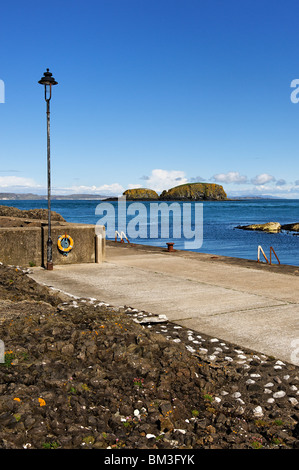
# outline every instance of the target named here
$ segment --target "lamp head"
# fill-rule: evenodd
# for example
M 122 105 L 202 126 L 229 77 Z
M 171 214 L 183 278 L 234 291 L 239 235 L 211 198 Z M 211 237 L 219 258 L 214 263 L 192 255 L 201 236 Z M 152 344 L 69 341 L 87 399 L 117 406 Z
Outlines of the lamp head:
M 57 83 L 52 75 L 53 74 L 49 72 L 49 68 L 47 68 L 47 70 L 44 74 L 44 75 L 38 83 L 39 83 L 43 85 L 57 85 L 58 83 L 58 81 Z

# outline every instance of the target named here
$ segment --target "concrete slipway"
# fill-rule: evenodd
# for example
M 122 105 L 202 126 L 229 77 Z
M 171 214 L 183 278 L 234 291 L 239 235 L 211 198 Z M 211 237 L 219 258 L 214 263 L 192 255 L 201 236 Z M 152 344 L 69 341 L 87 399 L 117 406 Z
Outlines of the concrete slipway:
M 107 242 L 105 262 L 100 264 L 78 264 L 54 266 L 54 271 L 48 271 L 42 268 L 33 268 L 31 277 L 37 281 L 80 297 L 92 297 L 116 306 L 125 305 L 155 314 L 165 314 L 170 321 L 206 334 L 267 355 L 271 355 L 287 362 L 299 365 L 299 267 L 258 264 L 257 262 L 190 252 L 178 251 L 171 253 L 161 248 Z

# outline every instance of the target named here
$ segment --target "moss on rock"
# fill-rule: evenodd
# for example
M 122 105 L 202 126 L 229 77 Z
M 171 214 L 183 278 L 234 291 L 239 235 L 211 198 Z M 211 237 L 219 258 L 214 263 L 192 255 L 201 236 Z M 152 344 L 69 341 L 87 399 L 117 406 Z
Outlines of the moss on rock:
M 222 186 L 217 184 L 207 183 L 195 183 L 189 184 L 180 185 L 166 191 L 165 189 L 160 195 L 160 199 L 165 200 L 226 200 L 227 196 Z
M 137 200 L 149 199 L 158 200 L 159 198 L 158 194 L 153 190 L 145 188 L 138 188 L 134 189 L 130 189 L 126 190 L 123 194 L 128 200 L 134 200 L 139 199 Z

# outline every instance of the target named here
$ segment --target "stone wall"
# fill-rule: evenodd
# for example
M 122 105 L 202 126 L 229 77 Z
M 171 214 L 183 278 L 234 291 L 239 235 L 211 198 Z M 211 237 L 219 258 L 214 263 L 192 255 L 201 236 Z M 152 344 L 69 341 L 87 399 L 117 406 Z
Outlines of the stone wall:
M 102 262 L 105 258 L 105 230 L 97 226 L 97 234 L 94 225 L 63 223 L 52 222 L 51 235 L 53 246 L 53 264 L 60 265 L 65 264 Z M 2 227 L 0 222 L 0 260 L 3 264 L 25 266 L 46 266 L 47 260 L 47 250 L 48 228 L 46 222 L 41 221 L 39 226 L 7 227 Z M 58 238 L 65 234 L 70 235 L 74 242 L 73 249 L 66 255 L 62 254 L 58 249 L 57 244 Z

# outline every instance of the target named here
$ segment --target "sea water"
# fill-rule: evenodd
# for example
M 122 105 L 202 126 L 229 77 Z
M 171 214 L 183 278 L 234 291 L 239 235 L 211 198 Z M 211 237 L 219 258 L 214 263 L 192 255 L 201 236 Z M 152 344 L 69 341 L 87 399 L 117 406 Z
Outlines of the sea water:
M 279 199 L 258 199 L 254 200 L 218 201 L 205 201 L 201 203 L 203 207 L 203 218 L 202 225 L 203 235 L 202 246 L 191 251 L 256 260 L 258 247 L 260 244 L 269 260 L 270 247 L 273 247 L 282 264 L 299 266 L 299 235 L 285 231 L 275 234 L 253 231 L 241 230 L 235 227 L 242 225 L 247 225 L 255 223 L 278 222 L 284 224 L 299 222 L 299 200 Z M 50 203 L 52 210 L 58 212 L 69 222 L 95 224 L 100 221 L 100 217 L 96 213 L 96 208 L 103 201 L 95 200 L 54 200 Z M 135 238 L 130 242 L 165 247 L 167 242 L 174 241 L 174 249 L 184 249 L 185 238 L 173 238 L 171 229 L 169 238 L 150 238 L 150 236 Z M 47 200 L 2 200 L 0 204 L 25 209 L 47 208 Z M 146 228 L 149 235 L 149 226 L 154 223 L 161 224 L 161 220 L 150 220 L 149 209 L 146 215 L 139 223 L 140 227 Z M 118 201 L 109 202 L 112 206 L 117 207 Z M 146 209 L 153 202 L 143 202 Z M 170 211 L 170 225 L 174 223 Z M 127 216 L 127 223 L 135 216 Z M 127 201 L 127 206 L 133 203 Z M 277 262 L 273 256 L 273 263 Z M 181 220 L 175 223 L 183 223 Z M 180 205 L 185 204 L 179 201 Z M 171 200 L 167 204 L 172 204 Z

